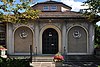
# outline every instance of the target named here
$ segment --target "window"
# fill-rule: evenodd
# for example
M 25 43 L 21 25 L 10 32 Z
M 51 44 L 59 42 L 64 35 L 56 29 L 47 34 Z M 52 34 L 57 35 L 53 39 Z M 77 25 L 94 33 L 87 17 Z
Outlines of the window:
M 51 6 L 51 10 L 57 10 L 57 6 Z
M 4 32 L 0 32 L 0 45 L 5 45 L 5 33 Z
M 4 24 L 2 23 L 0 23 L 0 45 L 1 45 L 5 47 L 6 43 L 6 36 L 5 29 L 6 29 Z
M 45 11 L 49 10 L 49 6 L 44 6 L 43 9 Z

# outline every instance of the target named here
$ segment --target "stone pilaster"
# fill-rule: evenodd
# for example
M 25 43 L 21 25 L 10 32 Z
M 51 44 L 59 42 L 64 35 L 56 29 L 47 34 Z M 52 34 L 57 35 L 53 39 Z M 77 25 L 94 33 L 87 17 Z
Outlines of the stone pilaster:
M 40 43 L 39 38 L 39 28 L 38 21 L 35 25 L 35 39 L 34 37 L 35 41 L 33 48 L 34 46 L 34 50 L 35 54 L 39 54 L 40 52 L 39 47 L 40 49 L 39 45 L 39 41 Z

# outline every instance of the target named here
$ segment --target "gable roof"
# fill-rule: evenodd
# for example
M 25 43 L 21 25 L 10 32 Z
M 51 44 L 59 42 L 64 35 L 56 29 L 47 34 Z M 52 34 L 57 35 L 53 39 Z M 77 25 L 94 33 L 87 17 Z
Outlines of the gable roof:
M 39 4 L 61 4 L 69 8 L 70 9 L 71 9 L 73 8 L 61 2 L 53 1 L 44 1 L 46 2 L 41 2 L 34 5 L 31 7 L 34 7 Z

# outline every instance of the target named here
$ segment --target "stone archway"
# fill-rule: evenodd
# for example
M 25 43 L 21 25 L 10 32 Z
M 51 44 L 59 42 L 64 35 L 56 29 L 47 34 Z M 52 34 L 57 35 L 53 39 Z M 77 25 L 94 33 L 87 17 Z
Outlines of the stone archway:
M 61 32 L 59 28 L 54 25 L 47 25 L 43 27 L 40 32 L 40 54 L 43 54 L 42 49 L 42 38 L 43 32 L 47 29 L 51 28 L 55 30 L 58 34 L 58 52 L 61 52 Z
M 14 37 L 14 53 L 29 53 L 30 52 L 30 48 L 29 50 L 31 44 L 32 46 L 33 44 L 33 34 L 31 29 L 25 26 L 22 26 L 20 27 L 15 30 Z
M 75 26 L 73 27 L 70 29 L 69 28 L 68 35 L 68 48 L 67 46 L 68 50 L 68 53 L 87 53 L 88 49 L 88 48 L 87 44 L 88 46 L 87 41 L 88 36 L 87 35 L 87 31 L 83 28 L 79 26 Z

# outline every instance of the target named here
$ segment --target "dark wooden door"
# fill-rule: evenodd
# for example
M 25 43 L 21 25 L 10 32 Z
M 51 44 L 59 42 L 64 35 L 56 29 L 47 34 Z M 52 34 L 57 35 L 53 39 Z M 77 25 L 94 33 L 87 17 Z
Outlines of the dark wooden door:
M 46 29 L 43 33 L 42 38 L 42 53 L 45 54 L 56 54 L 58 51 L 58 34 L 56 30 L 51 28 Z

